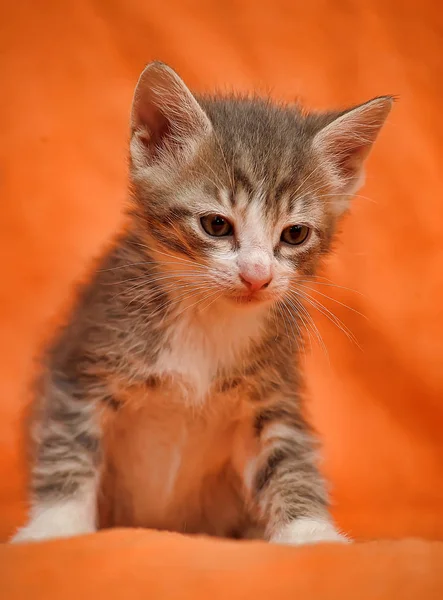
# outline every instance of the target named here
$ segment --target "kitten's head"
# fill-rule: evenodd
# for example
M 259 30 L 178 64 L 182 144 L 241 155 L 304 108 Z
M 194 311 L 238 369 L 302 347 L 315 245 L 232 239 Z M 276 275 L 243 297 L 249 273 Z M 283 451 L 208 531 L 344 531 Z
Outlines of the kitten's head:
M 351 197 L 363 182 L 363 164 L 391 107 L 392 97 L 380 97 L 346 111 L 311 114 L 303 114 L 297 106 L 278 106 L 266 100 L 229 97 L 195 97 L 173 70 L 161 63 L 151 63 L 142 73 L 135 92 L 131 121 L 131 177 L 139 216 L 152 254 L 168 275 L 171 289 L 171 278 L 206 298 L 241 305 L 282 299 L 300 279 L 313 274 L 321 256 L 328 252 L 337 221 L 347 208 Z

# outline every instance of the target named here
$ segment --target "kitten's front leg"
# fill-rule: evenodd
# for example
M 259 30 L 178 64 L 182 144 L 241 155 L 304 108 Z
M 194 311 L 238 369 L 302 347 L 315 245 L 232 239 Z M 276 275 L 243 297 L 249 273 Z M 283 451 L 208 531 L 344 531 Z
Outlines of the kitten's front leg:
M 296 400 L 287 399 L 277 401 L 258 412 L 255 422 L 255 431 L 260 443 L 260 452 L 247 466 L 247 484 L 253 498 L 258 506 L 265 523 L 265 537 L 273 542 L 285 544 L 304 544 L 322 542 L 345 542 L 350 541 L 336 529 L 328 513 L 327 496 L 324 483 L 316 467 L 313 441 L 308 428 L 298 409 Z
M 37 498 L 33 499 L 27 524 L 18 530 L 11 540 L 12 543 L 38 541 L 55 538 L 75 536 L 94 532 L 96 527 L 96 494 L 95 481 L 91 481 L 82 485 L 73 496 L 66 495 L 55 498 Z
M 45 395 L 42 409 L 34 422 L 32 431 L 36 452 L 31 473 L 31 508 L 27 524 L 18 531 L 11 542 L 37 541 L 50 538 L 67 537 L 89 533 L 96 530 L 97 487 L 99 460 L 99 432 L 93 402 L 86 399 L 82 392 L 51 383 Z

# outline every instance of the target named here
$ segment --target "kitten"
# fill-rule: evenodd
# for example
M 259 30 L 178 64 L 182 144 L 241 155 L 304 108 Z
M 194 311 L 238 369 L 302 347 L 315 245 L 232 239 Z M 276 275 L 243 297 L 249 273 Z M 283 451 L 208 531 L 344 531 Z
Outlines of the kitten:
M 147 65 L 136 87 L 131 117 L 130 170 L 134 200 L 128 229 L 104 259 L 92 282 L 83 290 L 73 316 L 51 349 L 37 400 L 32 432 L 35 452 L 32 473 L 32 500 L 29 521 L 15 536 L 14 542 L 89 533 L 99 527 L 136 526 L 229 537 L 257 537 L 290 544 L 345 540 L 332 523 L 323 481 L 316 467 L 314 439 L 300 408 L 300 378 L 295 333 L 307 316 L 301 302 L 303 281 L 314 275 L 320 260 L 329 252 L 336 225 L 362 181 L 364 161 L 390 109 L 392 97 L 380 97 L 346 111 L 303 115 L 297 106 L 277 106 L 266 100 L 230 97 L 194 97 L 175 72 L 158 62 Z

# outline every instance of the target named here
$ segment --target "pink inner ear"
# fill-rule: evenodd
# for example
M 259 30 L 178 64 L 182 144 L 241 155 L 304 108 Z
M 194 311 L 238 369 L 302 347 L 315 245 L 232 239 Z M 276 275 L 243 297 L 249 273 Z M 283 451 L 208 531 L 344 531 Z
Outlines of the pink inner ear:
M 330 153 L 334 156 L 333 160 L 340 172 L 343 178 L 347 180 L 353 179 L 361 168 L 363 162 L 370 151 L 371 145 L 365 144 L 357 144 L 353 145 L 344 143 L 342 151 L 339 148 L 339 142 L 335 150 Z
M 138 135 L 138 139 L 142 142 L 150 158 L 155 158 L 161 148 L 171 143 L 172 138 L 171 133 L 171 125 L 164 115 L 163 115 L 158 111 L 157 121 L 148 129 L 146 126 L 141 129 Z
M 365 104 L 350 110 L 339 117 L 319 132 L 314 139 L 314 145 L 322 155 L 330 161 L 338 170 L 345 182 L 351 183 L 361 176 L 363 164 L 388 114 L 393 100 L 389 97 L 375 99 Z
M 135 101 L 133 111 L 133 125 L 135 128 L 140 127 L 149 131 L 155 130 L 159 121 L 164 117 L 152 100 L 151 96 L 148 92 Z
M 137 137 L 143 143 L 148 159 L 154 159 L 162 150 L 175 151 L 185 143 L 184 135 L 181 144 L 179 132 L 186 129 L 181 121 L 187 117 L 181 111 L 180 102 L 184 102 L 180 95 L 174 96 L 174 88 L 170 93 L 165 82 L 160 82 L 155 79 L 148 82 L 152 85 L 143 85 L 138 88 L 133 109 L 133 128 L 137 133 Z M 164 89 L 164 94 L 154 91 Z M 171 113 L 171 117 L 167 116 L 168 109 Z
M 211 129 L 209 120 L 189 90 L 175 72 L 165 65 L 158 63 L 153 63 L 145 69 L 141 76 L 135 92 L 131 120 L 132 130 L 143 145 L 146 158 L 152 159 L 163 153 L 167 153 L 173 156 L 192 141 L 203 136 Z

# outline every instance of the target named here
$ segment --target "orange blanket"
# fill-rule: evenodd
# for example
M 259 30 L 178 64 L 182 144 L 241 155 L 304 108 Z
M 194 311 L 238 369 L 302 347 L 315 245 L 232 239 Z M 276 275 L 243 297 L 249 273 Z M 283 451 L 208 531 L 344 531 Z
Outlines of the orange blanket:
M 2 203 L 0 226 L 1 281 L 0 293 L 0 539 L 6 539 L 24 519 L 26 472 L 21 427 L 36 351 L 47 338 L 70 293 L 72 282 L 85 274 L 89 263 L 119 224 L 125 196 L 127 124 L 133 86 L 144 64 L 155 58 L 171 63 L 194 89 L 260 90 L 285 99 L 299 98 L 310 107 L 345 106 L 388 92 L 400 97 L 370 159 L 367 185 L 355 202 L 327 276 L 340 286 L 318 288 L 333 299 L 317 296 L 354 333 L 362 351 L 327 319 L 314 314 L 329 356 L 315 342 L 306 359 L 310 414 L 324 441 L 324 471 L 332 484 L 335 517 L 343 529 L 356 539 L 419 537 L 424 541 L 364 543 L 344 548 L 325 546 L 299 549 L 277 548 L 262 544 L 235 544 L 135 531 L 113 532 L 82 539 L 30 546 L 0 548 L 0 591 L 1 598 L 109 597 L 126 588 L 128 598 L 144 597 L 144 590 L 155 590 L 160 597 L 171 598 L 184 586 L 190 597 L 275 597 L 338 598 L 443 598 L 443 546 L 434 540 L 443 539 L 443 370 L 441 363 L 443 340 L 443 213 L 441 165 L 437 164 L 443 154 L 441 61 L 443 28 L 441 6 L 431 0 L 350 0 L 343 2 L 280 0 L 154 0 L 81 0 L 68 2 L 22 0 L 1 6 L 0 180 Z

